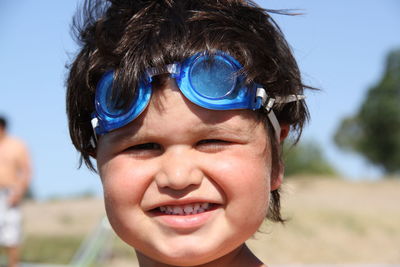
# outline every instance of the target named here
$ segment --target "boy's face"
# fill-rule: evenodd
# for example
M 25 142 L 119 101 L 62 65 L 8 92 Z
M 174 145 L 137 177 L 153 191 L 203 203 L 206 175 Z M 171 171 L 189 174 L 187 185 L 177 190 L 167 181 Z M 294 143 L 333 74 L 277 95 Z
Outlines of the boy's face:
M 188 101 L 180 92 L 173 79 L 169 79 L 161 88 L 154 90 L 149 106 L 141 116 L 128 125 L 102 136 L 98 141 L 97 161 L 104 189 L 105 203 L 108 217 L 115 231 L 122 239 L 142 253 L 157 261 L 172 264 L 196 265 L 214 260 L 228 254 L 253 235 L 263 221 L 268 208 L 269 192 L 279 186 L 278 181 L 271 185 L 271 162 L 269 140 L 263 124 L 257 121 L 251 110 L 215 111 L 202 108 Z

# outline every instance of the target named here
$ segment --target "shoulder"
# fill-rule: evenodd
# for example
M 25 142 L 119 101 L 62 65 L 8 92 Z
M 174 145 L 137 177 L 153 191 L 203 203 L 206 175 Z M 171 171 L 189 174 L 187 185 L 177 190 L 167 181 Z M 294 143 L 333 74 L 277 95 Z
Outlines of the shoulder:
M 6 145 L 6 146 L 14 151 L 19 152 L 23 152 L 27 151 L 27 147 L 25 143 L 20 139 L 16 137 L 11 136 L 7 136 L 4 141 Z

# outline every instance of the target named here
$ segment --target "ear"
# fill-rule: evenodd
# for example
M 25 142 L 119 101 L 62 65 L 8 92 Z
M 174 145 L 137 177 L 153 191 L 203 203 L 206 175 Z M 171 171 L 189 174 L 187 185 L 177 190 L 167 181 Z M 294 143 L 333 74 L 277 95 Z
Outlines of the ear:
M 284 164 L 279 158 L 279 164 L 277 173 L 277 177 L 273 179 L 271 179 L 271 191 L 278 189 L 282 183 L 284 174 Z M 281 144 L 287 137 L 289 133 L 290 127 L 290 125 L 285 123 L 281 123 L 283 124 L 280 124 L 281 130 L 280 134 L 280 138 L 279 143 Z
M 280 138 L 279 142 L 281 143 L 285 140 L 289 133 L 290 127 L 290 125 L 286 123 L 282 123 L 281 125 L 280 123 L 281 130 L 280 134 Z

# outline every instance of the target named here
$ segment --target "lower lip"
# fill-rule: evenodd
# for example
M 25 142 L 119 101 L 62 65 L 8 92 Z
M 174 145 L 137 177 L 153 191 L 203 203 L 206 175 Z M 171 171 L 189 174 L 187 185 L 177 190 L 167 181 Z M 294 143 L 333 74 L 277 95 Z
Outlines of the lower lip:
M 180 231 L 192 231 L 197 229 L 206 224 L 219 209 L 212 209 L 202 213 L 186 215 L 171 215 L 159 213 L 153 217 L 162 224 L 170 228 Z

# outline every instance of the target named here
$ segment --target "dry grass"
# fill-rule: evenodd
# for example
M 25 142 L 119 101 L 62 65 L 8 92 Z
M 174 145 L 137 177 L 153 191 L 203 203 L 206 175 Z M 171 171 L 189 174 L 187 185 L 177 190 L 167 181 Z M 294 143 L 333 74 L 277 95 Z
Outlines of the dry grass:
M 264 233 L 257 234 L 255 238 L 248 242 L 254 250 L 265 262 L 276 263 L 400 263 L 400 181 L 366 182 L 351 182 L 331 179 L 317 180 L 298 179 L 290 181 L 286 186 L 284 191 L 284 206 L 286 217 L 291 218 L 285 226 L 266 224 L 263 228 Z
M 333 179 L 300 179 L 289 179 L 283 190 L 283 207 L 285 216 L 290 219 L 285 226 L 267 223 L 262 228 L 248 244 L 258 256 L 266 262 L 272 264 L 311 263 L 400 263 L 400 180 L 390 180 L 375 182 L 352 182 Z M 71 238 L 82 237 L 92 229 L 104 214 L 102 199 L 81 199 L 40 203 L 28 203 L 24 204 L 26 238 L 35 237 Z M 132 250 L 121 242 L 117 240 L 114 247 L 114 255 L 111 266 L 117 266 L 132 266 Z

